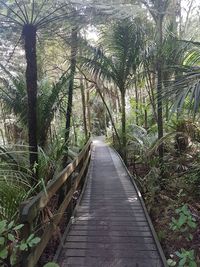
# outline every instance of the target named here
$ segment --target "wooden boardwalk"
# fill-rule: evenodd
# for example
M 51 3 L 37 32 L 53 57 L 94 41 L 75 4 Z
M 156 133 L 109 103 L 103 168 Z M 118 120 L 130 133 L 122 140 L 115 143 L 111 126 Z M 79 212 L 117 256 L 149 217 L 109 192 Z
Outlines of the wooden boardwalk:
M 94 141 L 93 152 L 88 174 L 87 183 L 84 193 L 76 211 L 75 217 L 65 236 L 62 246 L 57 254 L 57 261 L 61 267 L 76 267 L 163 267 L 167 266 L 162 250 L 155 236 L 154 231 L 140 199 L 141 197 L 137 189 L 131 181 L 130 177 L 118 155 L 100 139 Z

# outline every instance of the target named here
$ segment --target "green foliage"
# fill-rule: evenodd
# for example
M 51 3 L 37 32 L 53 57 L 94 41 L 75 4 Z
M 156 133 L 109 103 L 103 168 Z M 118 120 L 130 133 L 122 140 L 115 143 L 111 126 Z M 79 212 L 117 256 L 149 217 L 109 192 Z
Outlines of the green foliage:
M 192 215 L 186 204 L 181 207 L 177 209 L 176 210 L 176 214 L 179 216 L 176 220 L 173 216 L 172 219 L 172 221 L 170 225 L 170 228 L 174 231 L 184 233 L 188 234 L 187 235 L 187 239 L 191 240 L 193 239 L 193 235 L 190 232 L 190 231 L 195 229 L 197 226 L 196 220 Z
M 176 266 L 176 261 L 175 261 L 172 259 L 168 259 L 167 262 L 168 266 L 170 266 L 171 267 Z
M 23 224 L 15 225 L 14 221 L 11 221 L 10 224 L 7 220 L 4 220 L 0 221 L 0 264 L 9 264 L 10 266 L 14 266 L 19 262 L 20 258 L 20 252 L 25 251 L 26 251 L 30 248 L 34 247 L 36 245 L 40 242 L 40 238 L 34 236 L 36 235 L 32 234 L 26 239 L 21 240 L 19 235 L 19 231 L 23 226 Z
M 176 251 L 175 254 L 177 259 L 176 260 L 173 255 L 173 260 L 172 258 L 171 258 L 167 260 L 167 262 L 168 266 L 173 267 L 173 266 L 182 267 L 197 267 L 196 258 L 195 259 L 195 254 L 194 250 L 187 250 L 183 248 L 182 247 L 180 251 Z
M 47 139 L 48 132 L 52 121 L 56 111 L 60 108 L 60 95 L 63 89 L 63 86 L 68 82 L 68 77 L 65 72 L 58 80 L 58 81 L 52 84 L 49 80 L 45 78 L 39 82 L 37 111 L 38 119 L 37 123 L 38 125 L 38 136 L 39 144 L 43 147 L 45 146 Z M 28 110 L 28 105 L 26 91 L 26 84 L 24 78 L 19 74 L 16 78 L 10 73 L 6 69 L 6 73 L 8 77 L 7 79 L 2 79 L 3 82 L 1 87 L 0 96 L 3 102 L 4 107 L 10 112 L 13 112 L 20 121 L 22 125 L 27 127 L 28 122 L 27 118 Z
M 53 262 L 50 262 L 46 264 L 42 267 L 59 267 L 59 265 Z
M 0 157 L 0 219 L 5 219 L 9 221 L 16 220 L 18 215 L 20 203 L 27 198 L 32 194 L 35 188 L 31 188 L 31 173 L 28 166 L 28 151 L 26 146 L 21 146 L 12 145 L 5 147 L 0 147 L 0 152 L 1 150 Z
M 196 264 L 194 250 L 189 250 L 189 251 L 182 248 L 180 252 L 178 251 L 175 253 L 178 257 L 179 258 L 178 267 L 197 267 L 197 262 Z

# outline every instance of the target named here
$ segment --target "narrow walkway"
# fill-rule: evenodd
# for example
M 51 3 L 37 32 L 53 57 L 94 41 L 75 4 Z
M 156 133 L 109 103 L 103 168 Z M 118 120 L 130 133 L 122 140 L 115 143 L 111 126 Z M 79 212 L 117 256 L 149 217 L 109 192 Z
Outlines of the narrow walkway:
M 162 267 L 166 266 L 161 257 L 163 251 L 159 252 L 150 227 L 137 193 L 122 163 L 117 154 L 102 141 L 98 139 L 94 141 L 94 150 L 89 169 L 88 180 L 86 188 L 76 214 L 74 222 L 70 228 L 61 251 L 58 262 L 61 267 L 84 267 Z

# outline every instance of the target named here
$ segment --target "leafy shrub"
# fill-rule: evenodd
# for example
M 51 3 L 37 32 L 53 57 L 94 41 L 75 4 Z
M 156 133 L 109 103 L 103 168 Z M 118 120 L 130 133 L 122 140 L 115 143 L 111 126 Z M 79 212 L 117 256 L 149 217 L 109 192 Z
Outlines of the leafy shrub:
M 20 260 L 20 252 L 22 251 L 26 251 L 30 248 L 34 247 L 36 245 L 40 242 L 40 238 L 34 236 L 36 235 L 32 234 L 26 239 L 20 239 L 19 231 L 23 226 L 23 224 L 15 225 L 14 221 L 10 222 L 10 224 L 7 220 L 3 220 L 1 221 L 0 222 L 0 262 L 1 266 L 15 266 Z
M 181 207 L 177 209 L 176 210 L 176 215 L 177 213 L 179 217 L 176 220 L 173 216 L 172 219 L 172 221 L 170 225 L 170 228 L 174 231 L 180 232 L 183 233 L 183 232 L 187 234 L 187 239 L 192 240 L 193 238 L 192 234 L 190 232 L 196 228 L 197 227 L 196 220 L 192 215 L 188 208 L 188 207 L 186 204 Z

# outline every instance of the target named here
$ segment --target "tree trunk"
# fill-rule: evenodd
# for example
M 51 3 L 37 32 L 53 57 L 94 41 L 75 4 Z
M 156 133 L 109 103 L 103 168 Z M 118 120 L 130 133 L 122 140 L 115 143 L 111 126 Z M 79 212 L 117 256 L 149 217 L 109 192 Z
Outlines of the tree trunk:
M 80 85 L 81 93 L 82 101 L 83 117 L 83 124 L 84 128 L 85 140 L 87 140 L 88 136 L 87 124 L 86 113 L 86 107 L 85 92 L 83 83 L 83 79 L 81 76 Z
M 37 134 L 37 69 L 36 46 L 36 32 L 37 30 L 35 26 L 31 24 L 28 24 L 23 27 L 23 34 L 25 45 L 25 51 L 27 67 L 26 68 L 26 80 L 28 100 L 28 126 L 29 136 L 30 166 L 33 171 L 33 169 L 34 165 L 38 163 L 38 159 Z
M 122 133 L 122 155 L 125 162 L 125 164 L 127 160 L 126 153 L 126 140 L 127 142 L 126 137 L 126 110 L 125 95 L 125 91 L 124 89 L 119 91 L 121 91 L 121 103 L 122 113 L 121 117 Z
M 92 128 L 91 125 L 91 119 L 90 104 L 90 93 L 88 89 L 87 90 L 86 97 L 87 95 L 86 100 L 87 113 L 88 127 L 89 135 L 91 135 Z
M 72 116 L 72 121 L 74 136 L 74 145 L 77 146 L 78 144 L 78 137 L 76 132 L 76 128 L 74 116 Z
M 138 91 L 136 78 L 136 74 L 135 76 L 135 94 L 136 108 L 136 125 L 139 125 L 139 115 L 138 117 L 139 111 L 139 106 Z
M 145 64 L 146 73 L 147 77 L 147 84 L 146 89 L 149 96 L 151 107 L 152 105 L 152 110 L 155 122 L 157 122 L 157 117 L 156 104 L 154 95 L 155 83 L 155 75 L 153 74 L 151 75 L 149 68 L 147 64 Z
M 67 161 L 68 155 L 68 143 L 69 139 L 71 122 L 72 110 L 73 96 L 74 82 L 74 78 L 76 67 L 76 61 L 77 51 L 78 41 L 77 30 L 78 29 L 74 28 L 71 33 L 71 51 L 70 74 L 70 78 L 68 90 L 68 99 L 66 115 L 66 126 L 65 131 L 66 129 L 65 135 L 65 139 L 66 153 L 63 160 L 63 164 L 65 165 Z
M 163 40 L 162 30 L 163 22 L 163 15 L 161 14 L 159 14 L 157 21 L 157 32 L 158 36 L 157 47 L 157 105 L 158 125 L 158 139 L 161 139 L 163 136 L 163 112 L 162 107 L 163 109 L 162 98 L 162 84 L 163 80 L 162 63 L 162 56 L 161 52 Z M 161 168 L 163 164 L 163 159 L 164 153 L 163 144 L 161 144 L 158 149 L 159 155 L 159 157 Z

